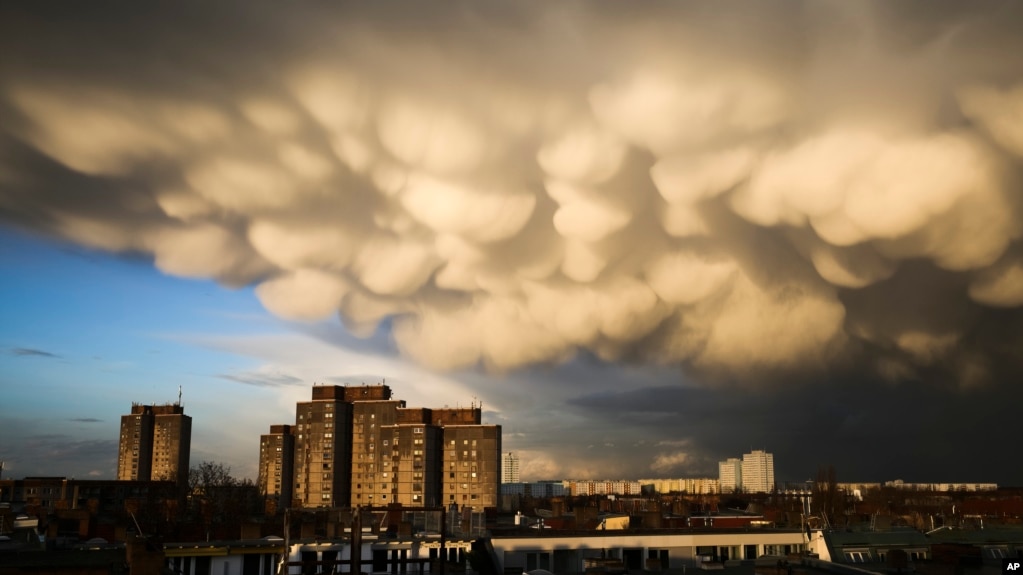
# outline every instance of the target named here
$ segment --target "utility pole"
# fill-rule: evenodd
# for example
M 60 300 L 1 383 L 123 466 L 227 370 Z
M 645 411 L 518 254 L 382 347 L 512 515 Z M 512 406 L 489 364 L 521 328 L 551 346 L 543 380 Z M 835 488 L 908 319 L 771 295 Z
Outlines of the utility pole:
M 351 533 L 351 573 L 361 573 L 362 531 L 362 508 L 357 506 L 354 509 Z

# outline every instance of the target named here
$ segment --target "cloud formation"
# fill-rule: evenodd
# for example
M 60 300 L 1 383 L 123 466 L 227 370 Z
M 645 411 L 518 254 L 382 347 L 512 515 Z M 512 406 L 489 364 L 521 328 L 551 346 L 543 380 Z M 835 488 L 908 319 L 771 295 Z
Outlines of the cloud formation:
M 996 380 L 1021 334 L 1014 310 L 1023 304 L 1022 206 L 1018 196 L 1023 156 L 1023 43 L 1016 31 L 1021 9 L 1012 3 L 928 4 L 927 16 L 904 5 L 789 2 L 757 5 L 658 3 L 643 11 L 593 4 L 415 7 L 337 6 L 282 12 L 248 6 L 183 6 L 163 15 L 131 9 L 87 20 L 12 8 L 0 24 L 0 108 L 9 119 L 0 132 L 0 216 L 8 222 L 106 251 L 147 254 L 167 274 L 214 279 L 228 286 L 253 285 L 265 308 L 286 319 L 315 320 L 337 314 L 353 333 L 370 334 L 386 319 L 401 352 L 432 368 L 508 370 L 564 361 L 584 351 L 602 360 L 681 365 L 704 380 L 754 382 L 838 372 L 866 364 L 868 373 L 896 380 L 930 378 L 966 388 Z M 662 468 L 685 460 L 681 450 L 653 462 Z
M 43 350 L 32 348 L 17 347 L 10 350 L 10 353 L 16 356 L 25 357 L 59 358 L 59 356 L 53 353 Z

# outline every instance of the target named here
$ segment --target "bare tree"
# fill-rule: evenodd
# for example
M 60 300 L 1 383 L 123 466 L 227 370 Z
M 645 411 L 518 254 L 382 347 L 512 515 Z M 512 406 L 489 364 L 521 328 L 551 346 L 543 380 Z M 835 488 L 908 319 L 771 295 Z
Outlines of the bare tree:
M 814 510 L 825 515 L 829 522 L 837 520 L 838 516 L 844 512 L 844 505 L 843 494 L 838 490 L 836 472 L 833 465 L 819 467 L 816 481 L 813 487 Z
M 207 540 L 209 539 L 214 525 L 224 520 L 227 503 L 225 495 L 225 489 L 236 485 L 240 482 L 231 475 L 231 468 L 221 463 L 204 461 L 189 468 L 188 483 L 188 493 L 189 507 L 194 517 L 200 519 L 204 528 Z
M 220 463 L 204 461 L 197 465 L 190 467 L 188 477 L 189 497 L 201 496 L 209 492 L 211 488 L 236 485 L 239 481 L 231 475 L 231 468 Z

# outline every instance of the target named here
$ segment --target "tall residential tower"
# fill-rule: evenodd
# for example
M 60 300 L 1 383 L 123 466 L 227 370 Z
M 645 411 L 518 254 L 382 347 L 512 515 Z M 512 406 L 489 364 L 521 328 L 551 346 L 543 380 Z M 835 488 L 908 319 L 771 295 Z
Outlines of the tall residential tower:
M 274 510 L 291 506 L 294 494 L 294 471 L 293 467 L 294 461 L 295 443 L 294 426 L 286 424 L 282 425 L 271 425 L 269 433 L 261 436 L 259 466 L 257 484 L 260 492 L 273 506 Z
M 775 484 L 773 454 L 760 450 L 755 450 L 750 453 L 744 454 L 742 462 L 742 479 L 741 484 L 744 491 L 751 493 L 772 492 Z
M 121 417 L 117 479 L 122 480 L 164 480 L 175 481 L 180 486 L 187 485 L 189 465 L 191 428 L 192 421 L 190 416 L 185 415 L 180 400 L 177 404 L 157 405 L 133 404 L 130 414 Z
M 502 474 L 501 483 L 520 483 L 519 462 L 518 457 L 512 452 L 508 452 L 502 455 Z

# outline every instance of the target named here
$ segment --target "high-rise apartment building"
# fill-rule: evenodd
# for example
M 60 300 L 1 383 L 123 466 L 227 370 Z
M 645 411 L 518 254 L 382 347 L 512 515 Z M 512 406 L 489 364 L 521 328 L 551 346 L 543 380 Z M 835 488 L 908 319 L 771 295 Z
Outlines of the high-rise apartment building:
M 502 448 L 501 426 L 481 424 L 481 408 L 474 407 L 460 410 L 433 410 L 433 423 L 442 427 L 444 448 L 443 491 L 443 504 L 448 505 L 453 504 L 478 510 L 488 507 L 496 507 L 498 503 Z
M 738 491 L 742 488 L 743 482 L 743 473 L 742 460 L 735 458 L 730 458 L 719 463 L 719 487 L 721 493 L 730 493 Z
M 396 489 L 391 462 L 391 427 L 396 423 L 398 409 L 404 407 L 404 402 L 391 399 L 391 390 L 386 385 L 345 388 L 351 392 L 346 397 L 353 403 L 352 452 L 352 478 L 350 502 L 355 505 L 387 505 L 395 501 Z
M 175 404 L 159 405 L 145 405 L 133 403 L 131 413 L 121 417 L 118 466 L 118 480 L 157 480 L 174 481 L 180 486 L 187 485 L 190 451 L 191 417 L 184 414 L 181 402 Z
M 298 403 L 296 407 L 294 475 L 294 504 L 305 507 L 321 507 L 348 506 L 350 502 L 352 439 L 352 403 L 345 398 L 345 386 L 314 386 L 312 390 L 312 401 Z
M 390 387 L 381 384 L 370 386 L 313 386 L 313 401 L 297 403 L 296 411 L 294 465 L 294 505 L 306 507 L 383 506 L 398 503 L 407 506 L 430 506 L 455 504 L 479 510 L 496 506 L 501 469 L 501 427 L 481 424 L 481 408 L 407 408 L 404 401 L 392 399 Z
M 443 448 L 441 427 L 431 424 L 432 410 L 422 408 L 403 408 L 398 410 L 397 423 L 387 428 L 390 435 L 390 441 L 385 440 L 384 445 L 385 449 L 390 449 L 390 479 L 393 491 L 391 497 L 392 502 L 408 506 L 436 506 L 441 504 L 442 486 L 442 466 Z
M 507 452 L 502 457 L 502 465 L 501 467 L 502 473 L 501 483 L 520 483 L 519 462 L 518 456 L 511 452 Z
M 752 493 L 771 492 L 775 486 L 773 454 L 760 450 L 755 450 L 750 453 L 744 454 L 741 469 L 741 484 L 744 491 Z
M 260 452 L 257 485 L 261 494 L 273 503 L 275 508 L 287 507 L 292 504 L 294 493 L 294 471 L 293 467 L 295 447 L 294 425 L 271 425 L 269 433 L 261 436 L 260 445 Z

